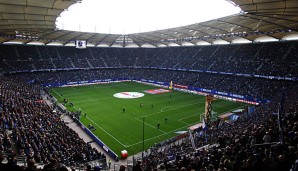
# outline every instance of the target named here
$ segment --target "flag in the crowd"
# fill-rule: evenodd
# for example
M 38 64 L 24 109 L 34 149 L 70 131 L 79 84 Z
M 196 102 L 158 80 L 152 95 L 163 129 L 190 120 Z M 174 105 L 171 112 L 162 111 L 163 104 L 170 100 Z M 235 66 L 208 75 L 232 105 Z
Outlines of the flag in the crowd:
M 207 126 L 205 122 L 205 119 L 203 117 L 202 126 L 203 130 L 207 130 Z
M 221 128 L 224 123 L 223 121 L 219 120 L 218 125 L 217 123 L 217 128 Z
M 280 109 L 278 111 L 278 120 L 279 132 L 280 136 L 279 134 L 281 144 L 284 144 L 284 140 L 283 129 L 283 125 L 281 116 L 284 114 L 284 105 L 285 95 L 283 92 L 280 104 Z
M 35 83 L 35 79 L 27 81 L 29 84 Z
M 189 131 L 189 135 L 190 137 L 189 136 L 193 149 L 195 150 L 196 149 L 193 136 L 190 130 Z

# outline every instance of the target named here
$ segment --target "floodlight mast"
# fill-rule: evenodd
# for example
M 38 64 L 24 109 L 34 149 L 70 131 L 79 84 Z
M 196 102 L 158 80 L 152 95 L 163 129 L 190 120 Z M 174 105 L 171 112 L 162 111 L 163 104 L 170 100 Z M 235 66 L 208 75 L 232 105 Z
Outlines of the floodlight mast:
M 143 135 L 142 140 L 142 161 L 143 163 L 144 153 L 144 147 L 145 149 L 144 141 L 145 143 L 144 138 L 144 132 L 145 128 L 144 130 L 145 122 L 145 117 L 143 117 L 143 130 L 142 137 Z
M 205 105 L 205 115 L 204 117 L 206 125 L 209 125 L 212 117 L 212 109 L 213 95 L 209 94 L 207 96 L 206 94 Z

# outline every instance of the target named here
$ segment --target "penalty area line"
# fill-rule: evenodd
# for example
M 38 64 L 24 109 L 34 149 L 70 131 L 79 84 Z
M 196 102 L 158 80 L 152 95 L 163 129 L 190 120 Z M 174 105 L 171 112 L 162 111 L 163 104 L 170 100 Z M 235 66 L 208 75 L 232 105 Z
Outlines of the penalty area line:
M 147 125 L 162 132 L 162 133 L 166 133 L 166 132 L 159 129 L 158 129 L 150 124 L 146 123 L 144 124 Z M 141 122 L 143 122 L 143 121 L 137 118 L 134 118 L 137 120 Z
M 198 103 L 194 103 L 186 105 L 176 107 L 174 106 L 170 106 L 162 108 L 162 109 L 169 108 L 171 109 L 165 110 L 165 111 L 169 111 L 179 109 L 193 105 L 199 104 L 202 102 L 196 102 Z M 146 115 L 141 117 L 137 117 L 134 119 L 136 119 L 149 116 L 162 113 L 163 111 L 159 111 L 161 112 L 156 112 L 149 114 Z
M 187 124 L 189 125 L 184 126 L 168 132 L 166 132 L 162 134 L 143 140 L 146 141 L 144 142 L 149 141 L 156 138 L 160 137 L 164 135 L 169 134 L 182 129 L 185 128 L 186 128 L 192 124 Z M 127 145 L 127 149 L 128 148 L 132 146 L 134 146 L 143 142 L 144 141 L 140 141 L 138 142 L 133 144 Z
M 184 121 L 183 120 L 188 118 L 196 116 L 201 116 L 199 114 L 195 114 L 193 115 L 187 116 L 180 119 L 178 121 L 183 123 L 186 124 L 190 124 Z

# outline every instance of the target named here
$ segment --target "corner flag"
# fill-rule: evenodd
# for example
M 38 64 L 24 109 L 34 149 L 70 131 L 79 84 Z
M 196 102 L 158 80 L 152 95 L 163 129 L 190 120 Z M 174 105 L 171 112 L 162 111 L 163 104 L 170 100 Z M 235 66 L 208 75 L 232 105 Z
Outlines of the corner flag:
M 171 81 L 170 84 L 169 89 L 172 90 L 173 88 L 173 81 Z
M 171 80 L 169 88 L 170 89 L 174 88 L 173 87 L 173 82 Z

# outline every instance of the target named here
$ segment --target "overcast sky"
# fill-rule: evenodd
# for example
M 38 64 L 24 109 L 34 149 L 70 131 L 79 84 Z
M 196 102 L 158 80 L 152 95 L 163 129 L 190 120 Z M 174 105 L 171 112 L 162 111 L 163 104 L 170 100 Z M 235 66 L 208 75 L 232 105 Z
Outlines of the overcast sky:
M 88 32 L 92 32 L 116 34 L 126 34 L 144 32 L 189 25 L 222 17 L 239 13 L 241 8 L 236 7 L 227 1 L 225 0 L 83 0 L 82 2 L 71 6 L 68 10 L 61 13 L 61 17 L 58 17 L 56 23 L 58 28 L 61 29 Z

